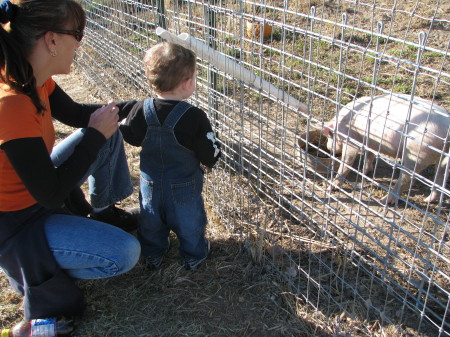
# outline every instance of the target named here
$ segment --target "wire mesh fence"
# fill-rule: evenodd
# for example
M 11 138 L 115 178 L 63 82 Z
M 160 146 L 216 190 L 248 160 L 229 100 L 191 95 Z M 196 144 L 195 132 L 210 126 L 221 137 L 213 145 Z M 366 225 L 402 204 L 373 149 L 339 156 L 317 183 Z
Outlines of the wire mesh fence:
M 450 5 L 447 1 L 267 0 L 260 1 L 130 0 L 83 0 L 88 16 L 86 36 L 75 63 L 96 86 L 100 94 L 118 100 L 146 98 L 152 94 L 143 72 L 142 59 L 145 51 L 162 38 L 155 33 L 157 26 L 176 36 L 183 33 L 219 53 L 209 51 L 198 56 L 197 91 L 189 101 L 207 112 L 222 143 L 223 155 L 221 162 L 207 177 L 205 197 L 220 220 L 232 231 L 246 238 L 252 258 L 277 270 L 292 288 L 300 302 L 312 306 L 331 321 L 346 321 L 348 332 L 373 335 L 380 326 L 405 334 L 450 336 L 450 278 L 449 229 L 450 191 L 447 182 L 449 172 L 450 46 Z M 228 66 L 217 63 L 217 58 L 225 58 Z M 240 76 L 247 71 L 251 77 Z

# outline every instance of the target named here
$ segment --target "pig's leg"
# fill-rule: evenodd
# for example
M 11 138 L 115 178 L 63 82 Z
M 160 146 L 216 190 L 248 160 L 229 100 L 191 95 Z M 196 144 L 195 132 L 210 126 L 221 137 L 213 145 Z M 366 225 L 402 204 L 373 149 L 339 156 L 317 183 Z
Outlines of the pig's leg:
M 352 147 L 347 144 L 343 146 L 342 157 L 342 162 L 341 162 L 336 176 L 333 180 L 331 185 L 329 188 L 330 191 L 333 190 L 342 185 L 343 179 L 347 176 L 350 171 L 350 168 L 353 164 L 359 152 L 356 148 Z
M 440 186 L 445 187 L 445 186 L 447 182 L 445 181 L 444 181 L 447 165 L 448 159 L 450 158 L 446 157 L 441 161 L 441 162 L 435 173 L 435 179 L 436 185 Z M 434 202 L 438 201 L 439 197 L 439 192 L 435 190 L 432 189 L 430 195 L 424 200 L 426 203 L 430 202 Z
M 373 171 L 373 165 L 375 157 L 375 154 L 369 151 L 367 151 L 366 156 L 366 158 L 364 174 L 367 175 Z
M 403 166 L 408 169 L 412 171 L 420 172 L 424 170 L 430 164 L 426 164 L 421 161 L 417 161 L 417 156 L 407 153 L 403 161 Z M 397 182 L 392 189 L 392 192 L 396 193 L 400 196 L 410 185 L 411 181 L 411 177 L 410 174 L 404 173 L 401 169 L 399 175 Z M 393 193 L 389 193 L 379 200 L 383 204 L 394 204 L 397 198 Z
M 401 195 L 405 186 L 408 186 L 411 179 L 409 175 L 405 174 L 401 171 L 400 171 L 398 180 L 392 189 L 392 191 L 387 193 L 384 197 L 380 199 L 380 203 L 389 205 L 394 204 L 397 199 L 397 198 L 392 192 L 396 193 L 398 193 L 398 195 Z M 400 190 L 398 189 L 400 186 Z

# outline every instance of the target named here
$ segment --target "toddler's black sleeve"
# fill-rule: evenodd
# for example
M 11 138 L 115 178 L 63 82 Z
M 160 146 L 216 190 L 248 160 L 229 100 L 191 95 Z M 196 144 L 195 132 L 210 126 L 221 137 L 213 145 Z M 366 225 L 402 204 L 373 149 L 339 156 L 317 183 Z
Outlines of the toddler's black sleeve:
M 119 127 L 125 141 L 131 145 L 136 146 L 141 146 L 146 134 L 147 128 L 147 124 L 145 120 L 144 113 L 143 105 L 144 101 L 139 101 L 131 108 L 127 118 L 122 121 Z
M 196 109 L 200 115 L 199 123 L 195 139 L 193 144 L 195 153 L 196 152 L 199 159 L 202 164 L 210 168 L 214 166 L 220 157 L 221 155 L 221 149 L 220 144 L 216 138 L 210 122 L 205 112 L 199 109 Z

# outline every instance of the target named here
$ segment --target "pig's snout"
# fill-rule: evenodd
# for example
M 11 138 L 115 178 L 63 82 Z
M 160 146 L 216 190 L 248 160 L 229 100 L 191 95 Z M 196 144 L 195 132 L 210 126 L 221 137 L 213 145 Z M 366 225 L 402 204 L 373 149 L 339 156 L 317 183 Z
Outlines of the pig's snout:
M 326 143 L 327 150 L 332 154 L 334 150 L 334 154 L 338 155 L 342 153 L 342 143 L 341 143 L 336 134 L 335 140 L 333 139 L 333 135 L 335 127 L 335 121 L 334 119 L 324 124 L 322 131 L 323 135 L 327 137 L 327 145 Z
M 332 153 L 333 151 L 333 141 L 332 137 L 327 137 L 327 144 L 326 146 L 329 152 Z
M 327 148 L 330 153 L 333 153 L 333 148 L 334 150 L 334 154 L 337 155 L 341 154 L 342 152 L 342 148 L 343 147 L 339 146 L 338 138 L 334 143 L 332 136 L 329 136 L 327 139 Z M 334 144 L 334 147 L 333 145 Z
M 342 153 L 342 142 L 339 138 L 337 134 L 334 140 L 333 138 L 333 134 L 331 131 L 327 136 L 327 142 L 326 147 L 329 152 L 337 156 L 341 155 Z

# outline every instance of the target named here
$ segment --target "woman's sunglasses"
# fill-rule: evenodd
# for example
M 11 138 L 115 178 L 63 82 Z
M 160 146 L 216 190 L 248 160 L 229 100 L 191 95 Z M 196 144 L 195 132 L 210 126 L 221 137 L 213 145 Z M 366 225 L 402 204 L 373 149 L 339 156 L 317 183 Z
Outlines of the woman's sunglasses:
M 80 30 L 52 30 L 53 32 L 61 34 L 65 34 L 72 35 L 78 42 L 82 42 L 81 41 L 84 35 L 84 32 Z

